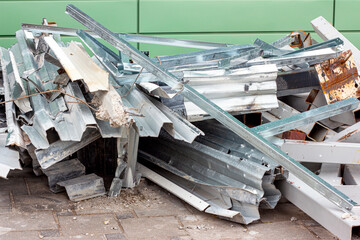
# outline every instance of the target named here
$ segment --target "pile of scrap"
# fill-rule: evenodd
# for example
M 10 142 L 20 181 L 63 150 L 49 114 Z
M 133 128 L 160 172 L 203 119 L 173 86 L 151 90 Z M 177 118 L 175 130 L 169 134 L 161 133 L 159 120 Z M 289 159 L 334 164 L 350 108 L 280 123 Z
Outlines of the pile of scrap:
M 0 93 L 2 97 L 0 119 L 1 152 L 7 155 L 0 160 L 0 173 L 5 179 L 10 169 L 20 169 L 19 157 L 23 166 L 31 162 L 35 174 L 48 176 L 50 190 L 55 193 L 66 190 L 71 200 L 76 201 L 106 194 L 103 178 L 88 171 L 79 151 L 100 138 L 116 138 L 117 153 L 116 167 L 108 196 L 121 196 L 121 189 L 135 187 L 142 176 L 151 180 L 199 210 L 239 223 L 248 224 L 260 219 L 259 208 L 274 209 L 283 195 L 339 238 L 349 239 L 360 222 L 357 207 L 360 177 L 359 160 L 359 113 L 360 81 L 358 71 L 360 60 L 360 51 L 322 17 L 312 20 L 314 30 L 324 40 L 318 43 L 307 33 L 298 30 L 270 44 L 259 39 L 252 44 L 236 45 L 154 37 L 112 32 L 73 5 L 68 5 L 65 12 L 89 30 L 84 30 L 59 27 L 44 20 L 42 25 L 24 24 L 16 34 L 17 43 L 8 49 L 0 48 L 2 85 Z M 194 48 L 198 50 L 189 53 L 151 58 L 133 47 L 129 42 L 137 42 Z M 82 42 L 63 43 L 61 36 L 77 36 Z M 105 46 L 99 38 L 110 44 L 112 48 Z

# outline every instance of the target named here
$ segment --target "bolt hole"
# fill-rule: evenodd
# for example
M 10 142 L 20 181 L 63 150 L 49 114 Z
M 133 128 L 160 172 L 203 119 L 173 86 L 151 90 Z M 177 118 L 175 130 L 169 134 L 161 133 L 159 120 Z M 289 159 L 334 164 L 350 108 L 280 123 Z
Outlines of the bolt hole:
M 355 84 L 355 88 L 358 88 L 358 84 L 356 82 Z

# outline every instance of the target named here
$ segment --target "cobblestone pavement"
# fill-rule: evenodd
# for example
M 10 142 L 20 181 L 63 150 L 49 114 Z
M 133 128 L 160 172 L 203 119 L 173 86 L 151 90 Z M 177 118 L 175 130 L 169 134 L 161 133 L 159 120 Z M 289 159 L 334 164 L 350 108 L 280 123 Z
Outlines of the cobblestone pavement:
M 149 181 L 142 180 L 138 187 L 122 191 L 118 198 L 100 197 L 76 203 L 69 201 L 65 193 L 54 194 L 49 191 L 46 177 L 36 177 L 29 169 L 21 172 L 12 172 L 8 180 L 0 179 L 0 239 L 12 240 L 47 239 L 59 240 L 70 239 L 140 240 L 191 240 L 202 240 L 206 239 L 217 240 L 258 239 L 277 240 L 284 239 L 289 240 L 302 239 L 335 239 L 334 236 L 289 202 L 279 203 L 275 210 L 262 210 L 262 218 L 260 222 L 246 226 L 219 219 L 213 216 L 202 213 L 198 211 Z

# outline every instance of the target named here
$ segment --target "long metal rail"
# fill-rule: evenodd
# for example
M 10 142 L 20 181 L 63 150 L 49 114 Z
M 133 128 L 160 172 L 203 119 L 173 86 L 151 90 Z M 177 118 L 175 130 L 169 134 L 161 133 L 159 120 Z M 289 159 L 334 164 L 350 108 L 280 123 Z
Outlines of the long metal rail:
M 191 40 L 176 39 L 172 38 L 161 37 L 151 36 L 136 34 L 116 33 L 121 37 L 130 42 L 143 43 L 155 44 L 173 46 L 193 48 L 204 49 L 214 49 L 218 48 L 231 46 L 233 44 L 207 42 Z M 79 29 L 70 28 L 53 26 L 49 25 L 43 25 L 29 24 L 23 23 L 21 26 L 23 30 L 26 30 L 34 32 L 45 33 L 54 33 L 64 35 L 73 36 L 77 36 L 76 33 Z M 86 32 L 90 35 L 95 38 L 100 38 L 97 34 L 92 31 L 84 30 Z

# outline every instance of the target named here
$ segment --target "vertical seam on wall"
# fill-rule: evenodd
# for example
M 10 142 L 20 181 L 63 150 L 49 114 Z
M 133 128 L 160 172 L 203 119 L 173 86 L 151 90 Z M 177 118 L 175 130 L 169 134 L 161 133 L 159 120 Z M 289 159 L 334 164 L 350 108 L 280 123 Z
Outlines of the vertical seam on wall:
M 336 7 L 335 9 L 336 5 L 336 0 L 333 0 L 333 25 L 335 28 L 335 15 L 336 9 L 335 11 Z
M 141 33 L 140 32 L 140 0 L 137 0 L 137 34 Z M 140 43 L 137 43 L 137 48 L 140 49 Z

